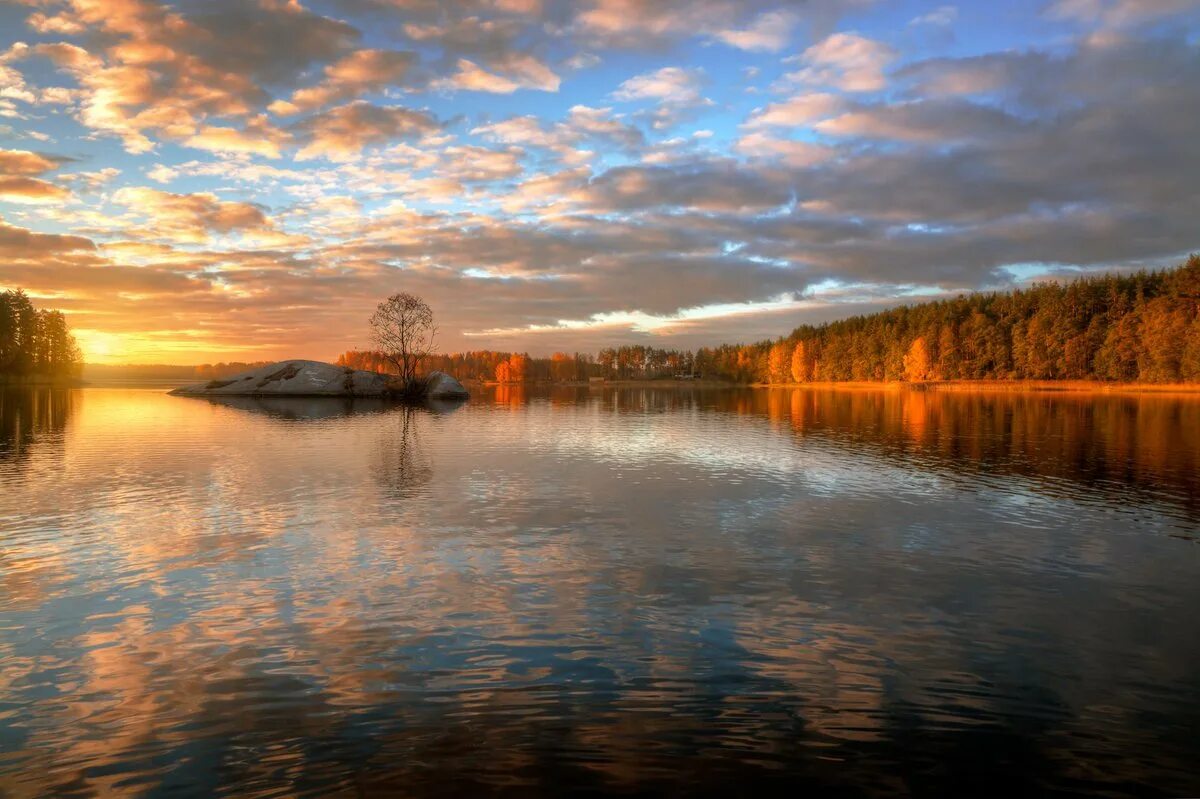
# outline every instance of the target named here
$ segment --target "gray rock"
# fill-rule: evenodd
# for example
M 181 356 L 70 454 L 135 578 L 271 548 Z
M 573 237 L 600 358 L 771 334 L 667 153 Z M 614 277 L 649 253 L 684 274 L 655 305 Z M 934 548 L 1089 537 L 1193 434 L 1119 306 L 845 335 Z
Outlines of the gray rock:
M 386 375 L 308 360 L 287 360 L 229 377 L 192 385 L 173 390 L 172 394 L 190 396 L 278 396 L 311 397 L 331 396 L 344 397 L 381 397 L 388 394 L 390 377 Z
M 453 377 L 443 372 L 435 371 L 426 376 L 427 389 L 426 398 L 431 399 L 456 399 L 469 397 L 469 393 L 461 383 Z

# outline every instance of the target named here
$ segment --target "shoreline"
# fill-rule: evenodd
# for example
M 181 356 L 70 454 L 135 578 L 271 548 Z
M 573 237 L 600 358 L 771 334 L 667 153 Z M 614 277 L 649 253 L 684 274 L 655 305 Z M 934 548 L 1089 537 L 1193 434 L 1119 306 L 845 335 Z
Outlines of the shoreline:
M 951 381 L 928 381 L 917 383 L 898 381 L 828 381 L 801 383 L 775 384 L 756 383 L 751 386 L 757 388 L 770 388 L 803 389 L 808 388 L 895 391 L 913 390 L 922 391 L 968 392 L 975 391 L 999 393 L 1096 393 L 1119 394 L 1200 394 L 1200 383 L 1177 383 L 1165 384 L 1143 383 L 1128 383 L 1082 380 L 955 380 Z
M 913 391 L 1025 393 L 1169 394 L 1200 395 L 1200 383 L 1129 383 L 1083 380 L 978 380 L 928 381 L 917 383 L 898 381 L 823 381 L 773 384 L 761 383 L 738 383 L 708 379 L 686 380 L 660 379 L 632 379 L 628 380 L 610 380 L 600 383 L 585 383 L 577 381 L 556 383 L 534 382 L 520 384 L 477 381 L 470 382 L 487 387 L 514 386 L 561 388 L 591 388 L 738 389 L 807 389 L 873 391 Z
M 1036 393 L 1142 395 L 1146 394 L 1200 396 L 1200 383 L 1127 383 L 1081 380 L 961 380 L 912 383 L 901 381 L 817 381 L 801 383 L 739 383 L 710 379 L 681 380 L 669 379 L 629 379 L 590 383 L 578 381 L 554 382 L 500 383 L 467 379 L 462 383 L 483 388 L 563 388 L 600 390 L 612 388 L 640 388 L 677 390 L 770 389 L 898 392 L 902 391 L 1008 393 Z M 123 388 L 127 387 L 150 388 L 178 387 L 178 381 L 166 378 L 88 381 L 77 378 L 34 376 L 0 376 L 0 388 Z

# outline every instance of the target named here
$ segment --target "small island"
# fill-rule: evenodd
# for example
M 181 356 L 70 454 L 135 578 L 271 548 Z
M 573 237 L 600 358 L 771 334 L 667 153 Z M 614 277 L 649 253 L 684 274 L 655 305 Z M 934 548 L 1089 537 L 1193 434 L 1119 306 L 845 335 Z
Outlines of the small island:
M 179 388 L 169 393 L 182 396 L 224 397 L 235 396 L 271 397 L 345 397 L 398 398 L 412 401 L 466 399 L 469 395 L 461 383 L 451 375 L 438 371 L 419 376 L 419 366 L 433 351 L 437 329 L 431 308 L 421 299 L 408 293 L 398 293 L 379 304 L 370 321 L 373 340 L 382 358 L 395 370 L 388 374 L 310 360 L 287 360 L 257 367 L 235 375 Z
M 396 380 L 396 376 L 309 360 L 286 360 L 250 370 L 227 378 L 216 379 L 179 388 L 169 393 L 179 396 L 345 397 L 349 398 L 366 397 L 379 398 L 412 396 L 413 392 L 409 385 Z M 421 384 L 420 397 L 427 399 L 466 399 L 470 394 L 454 377 L 443 372 L 432 372 L 418 380 Z

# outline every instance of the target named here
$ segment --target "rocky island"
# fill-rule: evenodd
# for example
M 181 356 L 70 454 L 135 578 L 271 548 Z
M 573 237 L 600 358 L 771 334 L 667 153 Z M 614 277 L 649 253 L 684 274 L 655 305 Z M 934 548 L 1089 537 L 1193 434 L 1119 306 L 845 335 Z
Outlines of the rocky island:
M 226 396 L 310 397 L 389 397 L 400 393 L 393 376 L 310 360 L 286 360 L 229 377 L 182 387 L 170 392 L 175 395 L 215 397 Z M 423 398 L 432 399 L 466 399 L 469 395 L 465 388 L 453 377 L 442 372 L 432 372 L 424 378 Z

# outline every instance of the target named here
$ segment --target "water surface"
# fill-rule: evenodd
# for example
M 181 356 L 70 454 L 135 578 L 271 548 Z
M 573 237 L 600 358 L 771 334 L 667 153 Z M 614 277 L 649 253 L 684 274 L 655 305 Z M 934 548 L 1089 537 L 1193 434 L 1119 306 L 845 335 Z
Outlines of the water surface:
M 494 389 L 461 407 L 411 410 L 371 401 L 178 399 L 150 389 L 0 392 L 0 795 L 7 797 L 133 795 L 315 796 L 749 792 L 787 786 L 849 796 L 1019 794 L 1200 795 L 1200 401 L 1191 398 L 899 392 Z

